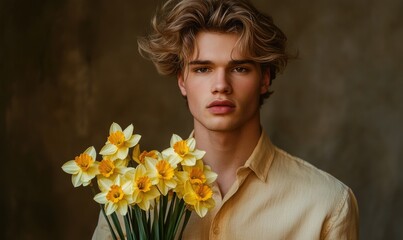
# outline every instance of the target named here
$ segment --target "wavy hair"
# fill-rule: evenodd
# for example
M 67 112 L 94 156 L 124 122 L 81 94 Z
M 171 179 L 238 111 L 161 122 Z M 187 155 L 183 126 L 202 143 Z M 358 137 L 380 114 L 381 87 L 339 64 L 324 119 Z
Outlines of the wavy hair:
M 286 36 L 273 22 L 271 17 L 260 12 L 247 0 L 168 0 L 162 7 L 158 9 L 152 20 L 152 25 L 151 33 L 147 36 L 138 39 L 139 52 L 143 57 L 148 58 L 153 62 L 156 67 L 158 72 L 163 75 L 176 76 L 183 68 L 194 52 L 195 38 L 198 32 L 203 31 L 212 31 L 226 33 L 236 33 L 240 35 L 238 46 L 241 52 L 250 59 L 260 64 L 263 70 L 269 68 L 270 72 L 271 80 L 273 80 L 278 72 L 282 72 L 287 64 L 288 56 L 286 52 Z M 267 98 L 270 94 L 269 92 L 262 98 Z

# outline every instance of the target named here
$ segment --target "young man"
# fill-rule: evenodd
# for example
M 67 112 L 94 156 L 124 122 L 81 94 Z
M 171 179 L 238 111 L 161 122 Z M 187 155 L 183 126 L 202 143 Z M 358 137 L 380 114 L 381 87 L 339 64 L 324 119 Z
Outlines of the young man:
M 304 161 L 290 155 L 274 146 L 261 128 L 260 119 L 260 109 L 264 99 L 270 95 L 269 87 L 276 74 L 285 68 L 288 56 L 285 51 L 286 37 L 279 28 L 274 25 L 272 19 L 257 11 L 249 2 L 242 0 L 170 0 L 160 10 L 153 19 L 153 32 L 147 37 L 139 40 L 139 51 L 152 60 L 161 74 L 176 76 L 181 93 L 185 96 L 194 119 L 194 135 L 198 148 L 207 151 L 203 161 L 218 174 L 217 183 L 214 187 L 215 208 L 202 219 L 193 213 L 184 235 L 184 239 L 348 239 L 358 239 L 358 214 L 357 203 L 351 190 L 335 178 Z M 93 236 L 97 239 L 103 239 L 108 233 L 108 227 L 101 223 Z

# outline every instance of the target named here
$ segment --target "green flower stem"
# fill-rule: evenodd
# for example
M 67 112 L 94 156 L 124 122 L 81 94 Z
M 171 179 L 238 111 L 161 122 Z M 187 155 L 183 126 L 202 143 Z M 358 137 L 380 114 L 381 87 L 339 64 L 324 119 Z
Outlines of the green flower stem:
M 137 227 L 134 226 L 138 226 L 139 223 L 137 222 L 137 218 L 135 217 L 133 213 L 134 209 L 134 207 L 129 207 L 129 216 L 131 220 L 132 230 L 133 230 L 133 234 L 136 240 L 139 239 L 139 232 Z
M 159 231 L 161 235 L 161 240 L 164 240 L 164 231 L 165 225 L 164 221 L 166 213 L 168 201 L 168 196 L 162 196 L 161 200 L 160 201 L 159 217 L 158 222 L 159 220 L 159 225 L 160 229 Z
M 185 204 L 183 199 L 176 201 L 173 214 L 172 214 L 168 229 L 167 239 L 174 239 L 176 233 L 179 225 L 181 221 L 185 208 Z
M 112 220 L 116 229 L 118 233 L 120 238 L 123 239 L 125 239 L 123 232 L 121 228 L 119 220 L 117 216 L 116 212 L 113 212 L 111 215 Z
M 175 236 L 179 226 L 182 218 L 184 214 L 186 204 L 185 206 L 185 204 L 183 199 L 182 198 L 178 204 L 180 206 L 178 207 L 179 211 L 178 215 L 176 216 L 178 216 L 175 222 L 174 229 L 171 236 L 173 240 Z
M 127 240 L 134 240 L 134 237 L 131 229 L 132 229 L 131 225 L 130 224 L 130 219 L 128 214 L 127 213 L 124 217 L 124 219 L 126 231 Z
M 144 224 L 146 224 L 142 215 L 142 211 L 137 205 L 135 206 L 134 207 L 134 212 L 138 225 L 137 225 L 139 228 L 139 239 L 142 240 L 147 240 L 147 234 L 145 229 Z
M 178 239 L 181 240 L 182 240 L 182 236 L 186 226 L 190 218 L 192 212 L 190 211 L 192 210 L 186 209 L 185 213 L 185 217 L 184 222 L 182 226 L 182 228 Z
M 172 216 L 172 214 L 173 208 L 177 199 L 176 194 L 174 191 L 172 198 L 171 197 L 171 201 L 167 215 L 164 217 L 166 218 L 165 222 L 168 222 L 166 221 L 170 222 L 169 221 L 168 218 Z
M 151 235 L 151 239 L 157 240 L 161 240 L 163 239 L 163 235 L 160 230 L 161 228 L 159 219 L 162 217 L 158 215 L 160 214 L 160 215 L 162 214 L 155 210 L 154 208 L 153 214 L 154 212 L 152 227 L 150 237 Z M 150 212 L 149 210 L 148 212 Z M 150 218 L 149 219 L 150 221 Z

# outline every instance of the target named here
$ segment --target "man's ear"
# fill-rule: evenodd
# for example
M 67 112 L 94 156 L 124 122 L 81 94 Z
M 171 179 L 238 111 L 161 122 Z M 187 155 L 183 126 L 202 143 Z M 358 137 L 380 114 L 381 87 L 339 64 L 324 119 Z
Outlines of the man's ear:
M 182 95 L 186 97 L 187 95 L 187 94 L 185 86 L 185 80 L 182 72 L 181 71 L 177 73 L 178 84 L 179 88 L 182 94 Z
M 262 71 L 261 87 L 260 90 L 260 94 L 264 94 L 268 92 L 269 90 L 270 83 L 271 81 L 270 70 L 269 66 Z

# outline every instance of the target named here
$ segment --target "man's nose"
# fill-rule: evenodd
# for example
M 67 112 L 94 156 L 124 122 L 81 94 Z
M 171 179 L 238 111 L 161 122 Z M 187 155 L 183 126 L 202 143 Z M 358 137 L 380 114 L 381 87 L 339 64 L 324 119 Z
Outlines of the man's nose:
M 212 93 L 223 93 L 228 94 L 232 93 L 232 89 L 230 77 L 228 73 L 224 70 L 217 70 L 215 75 L 214 76 L 212 87 Z

